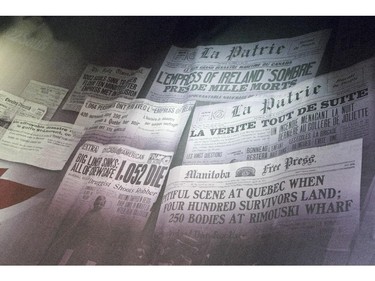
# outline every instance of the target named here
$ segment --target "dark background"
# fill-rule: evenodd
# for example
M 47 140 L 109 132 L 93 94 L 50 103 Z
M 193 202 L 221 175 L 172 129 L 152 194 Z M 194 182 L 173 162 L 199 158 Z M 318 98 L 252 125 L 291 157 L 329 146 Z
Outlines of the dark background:
M 175 45 L 179 47 L 195 47 L 201 45 L 230 44 L 254 42 L 269 39 L 285 38 L 292 37 L 328 28 L 332 30 L 331 36 L 318 75 L 343 68 L 362 60 L 371 57 L 374 53 L 375 35 L 375 17 L 367 16 L 250 16 L 137 16 L 113 17 L 103 16 L 97 17 L 87 16 L 85 17 L 44 17 L 45 21 L 51 29 L 56 40 L 72 42 L 81 52 L 86 60 L 92 63 L 120 66 L 126 66 L 126 68 L 151 67 L 152 71 L 139 97 L 144 97 L 167 53 L 171 45 Z M 354 53 L 346 54 L 337 61 L 333 61 L 333 53 L 344 52 L 349 49 L 355 49 Z

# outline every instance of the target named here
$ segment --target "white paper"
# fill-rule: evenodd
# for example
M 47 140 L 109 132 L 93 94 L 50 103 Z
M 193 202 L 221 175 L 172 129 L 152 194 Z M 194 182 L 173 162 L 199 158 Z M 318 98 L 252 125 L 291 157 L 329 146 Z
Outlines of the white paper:
M 32 80 L 31 80 L 21 95 L 23 97 L 28 100 L 32 101 L 36 103 L 45 105 L 48 109 L 46 114 L 43 119 L 49 121 L 52 117 L 56 111 L 62 101 L 69 90 L 65 88 L 60 87 Z
M 155 254 L 158 264 L 198 264 L 211 263 L 228 264 L 237 262 L 244 264 L 271 262 L 274 256 L 276 264 L 286 263 L 294 258 L 288 251 L 295 247 L 302 258 L 304 249 L 316 245 L 323 240 L 329 240 L 333 232 L 335 243 L 348 251 L 351 240 L 359 222 L 362 140 L 360 139 L 319 148 L 313 148 L 292 152 L 269 160 L 251 161 L 217 165 L 192 165 L 175 167 L 171 170 L 163 197 L 156 227 L 156 236 L 159 242 L 158 249 Z M 212 260 L 215 252 L 228 254 L 218 256 L 216 260 Z M 302 238 L 304 248 L 297 249 L 299 244 Z M 241 251 L 245 256 L 238 258 Z
M 167 151 L 175 151 L 187 121 L 193 109 L 195 102 L 191 101 L 184 104 L 164 103 L 158 103 L 143 99 L 131 100 L 120 98 L 110 101 L 106 101 L 88 97 L 85 102 L 76 120 L 75 124 L 87 128 L 83 140 L 90 140 L 105 144 L 123 144 L 142 149 L 155 149 Z
M 43 105 L 27 100 L 11 94 L 7 92 L 0 90 L 0 138 L 4 134 L 6 130 L 16 116 L 21 116 L 33 118 L 39 120 L 43 118 L 47 111 L 47 107 Z
M 61 170 L 69 158 L 75 147 L 78 143 L 84 132 L 84 128 L 82 127 L 62 122 L 53 122 L 40 120 L 24 117 L 16 117 L 13 121 L 0 140 L 0 158 L 4 160 L 23 163 L 50 170 Z
M 184 155 L 183 164 L 215 164 L 251 160 L 260 160 L 275 157 L 296 150 L 309 147 L 320 146 L 359 138 L 363 138 L 366 158 L 370 154 L 370 144 L 374 144 L 375 120 L 373 108 L 375 107 L 374 76 L 374 60 L 367 60 L 350 68 L 335 72 L 302 82 L 289 90 L 270 94 L 266 96 L 258 96 L 235 102 L 196 107 L 194 112 Z
M 104 145 L 94 142 L 86 142 L 79 149 L 70 165 L 48 210 L 52 224 L 57 228 L 57 233 L 48 252 L 47 263 L 56 258 L 57 263 L 66 259 L 66 251 L 74 250 L 74 256 L 68 258 L 70 264 L 83 264 L 90 260 L 96 263 L 115 264 L 115 260 L 120 254 L 120 262 L 127 254 L 122 247 L 127 243 L 140 236 L 150 214 L 151 209 L 159 194 L 166 177 L 174 153 L 155 150 L 141 150 L 123 145 L 112 144 Z M 101 207 L 94 207 L 100 201 Z M 109 251 L 109 256 L 104 254 Z M 91 252 L 86 250 L 90 248 Z
M 108 100 L 111 100 L 120 97 L 131 99 L 135 99 L 142 87 L 151 69 L 142 67 L 136 70 L 132 70 L 116 67 L 105 67 L 89 64 L 84 71 L 68 98 L 63 107 L 64 110 L 70 110 L 79 112 L 87 96 Z
M 147 98 L 154 101 L 163 102 L 184 102 L 189 99 L 201 101 L 224 102 L 247 98 L 255 94 L 285 90 L 304 80 L 315 77 L 318 69 L 330 34 L 328 29 L 291 38 L 268 40 L 251 43 L 241 44 L 202 46 L 190 49 L 172 46 L 148 93 Z

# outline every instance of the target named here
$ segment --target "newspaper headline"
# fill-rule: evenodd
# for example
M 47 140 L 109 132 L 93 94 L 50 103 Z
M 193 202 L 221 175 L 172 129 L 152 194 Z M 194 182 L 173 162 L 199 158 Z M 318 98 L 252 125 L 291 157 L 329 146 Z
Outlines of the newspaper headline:
M 180 48 L 172 46 L 148 93 L 147 98 L 154 101 L 163 102 L 184 102 L 190 99 L 201 101 L 226 102 L 249 97 L 255 94 L 287 89 L 304 80 L 314 77 L 317 73 L 330 33 L 329 29 L 292 38 L 284 39 L 267 40 L 253 43 L 230 45 L 199 46 L 193 49 Z

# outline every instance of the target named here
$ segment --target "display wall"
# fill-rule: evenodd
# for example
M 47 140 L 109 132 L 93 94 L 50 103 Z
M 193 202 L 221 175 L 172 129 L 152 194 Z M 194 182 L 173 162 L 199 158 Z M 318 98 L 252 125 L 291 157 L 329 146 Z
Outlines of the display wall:
M 1 17 L 0 22 L 0 254 L 0 264 L 7 265 L 259 265 L 373 264 L 374 236 L 373 210 L 374 166 L 374 39 L 375 19 L 371 17 L 135 17 Z

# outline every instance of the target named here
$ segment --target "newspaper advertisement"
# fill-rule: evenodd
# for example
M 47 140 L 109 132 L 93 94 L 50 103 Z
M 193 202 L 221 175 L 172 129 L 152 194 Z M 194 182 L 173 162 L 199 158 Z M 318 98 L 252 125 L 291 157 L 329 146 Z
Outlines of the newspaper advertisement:
M 68 98 L 63 107 L 64 110 L 69 110 L 79 112 L 87 96 L 89 96 L 107 100 L 113 99 L 120 97 L 131 99 L 135 99 L 139 93 L 151 69 L 142 67 L 136 70 L 132 70 L 116 67 L 105 67 L 89 64 L 84 71 Z
M 365 149 L 369 149 L 369 144 L 373 143 L 374 129 L 374 80 L 374 60 L 368 60 L 346 69 L 304 81 L 289 90 L 270 94 L 266 96 L 258 96 L 235 102 L 196 107 L 192 120 L 183 160 L 183 164 L 215 164 L 251 160 L 260 160 L 279 156 L 285 153 L 299 149 L 330 144 L 363 137 Z
M 28 100 L 47 106 L 47 112 L 43 118 L 43 120 L 50 121 L 62 101 L 69 90 L 65 88 L 60 87 L 32 80 L 31 80 L 20 96 Z
M 53 199 L 48 211 L 58 222 L 60 218 L 65 217 L 58 229 L 56 236 L 51 245 L 47 262 L 57 259 L 58 264 L 117 264 L 121 262 L 129 245 L 129 239 L 142 230 L 146 222 L 153 204 L 156 200 L 166 177 L 174 153 L 155 150 L 142 150 L 123 145 L 113 144 L 104 145 L 94 142 L 86 142 L 80 148 L 72 161 L 58 190 Z
M 15 116 L 21 116 L 33 118 L 40 120 L 46 114 L 47 110 L 46 106 L 24 99 L 4 91 L 0 90 L 0 138 L 4 134 L 6 130 L 10 125 Z
M 130 100 L 121 98 L 109 101 L 88 97 L 83 105 L 75 123 L 77 125 L 86 127 L 86 132 L 82 140 L 93 140 L 105 144 L 110 143 L 123 144 L 142 149 L 157 149 L 167 151 L 174 151 L 178 144 L 186 123 L 195 104 L 195 101 L 189 101 L 183 104 L 165 103 L 158 103 L 143 99 Z
M 13 121 L 0 140 L 0 159 L 27 164 L 49 170 L 61 170 L 78 143 L 84 132 L 83 127 L 61 122 L 54 122 L 38 120 L 28 117 L 16 117 Z
M 213 102 L 225 102 L 247 98 L 256 94 L 287 89 L 302 81 L 316 76 L 327 43 L 330 35 L 330 30 L 323 30 L 292 38 L 267 40 L 252 43 L 224 45 L 200 46 L 190 49 L 172 46 L 148 93 L 147 98 L 154 101 L 163 102 L 184 102 L 189 99 Z
M 340 234 L 336 236 L 337 243 L 341 242 L 344 247 L 349 247 L 348 236 L 352 236 L 359 222 L 359 195 L 361 171 L 362 139 L 316 148 L 311 148 L 293 152 L 269 160 L 239 162 L 235 163 L 214 165 L 197 165 L 179 166 L 171 169 L 163 196 L 155 231 L 158 248 L 155 260 L 155 264 L 258 264 L 271 263 L 278 264 L 303 262 L 303 258 L 314 255 L 314 252 L 304 253 L 312 243 L 318 248 L 324 249 L 332 231 L 339 230 Z

